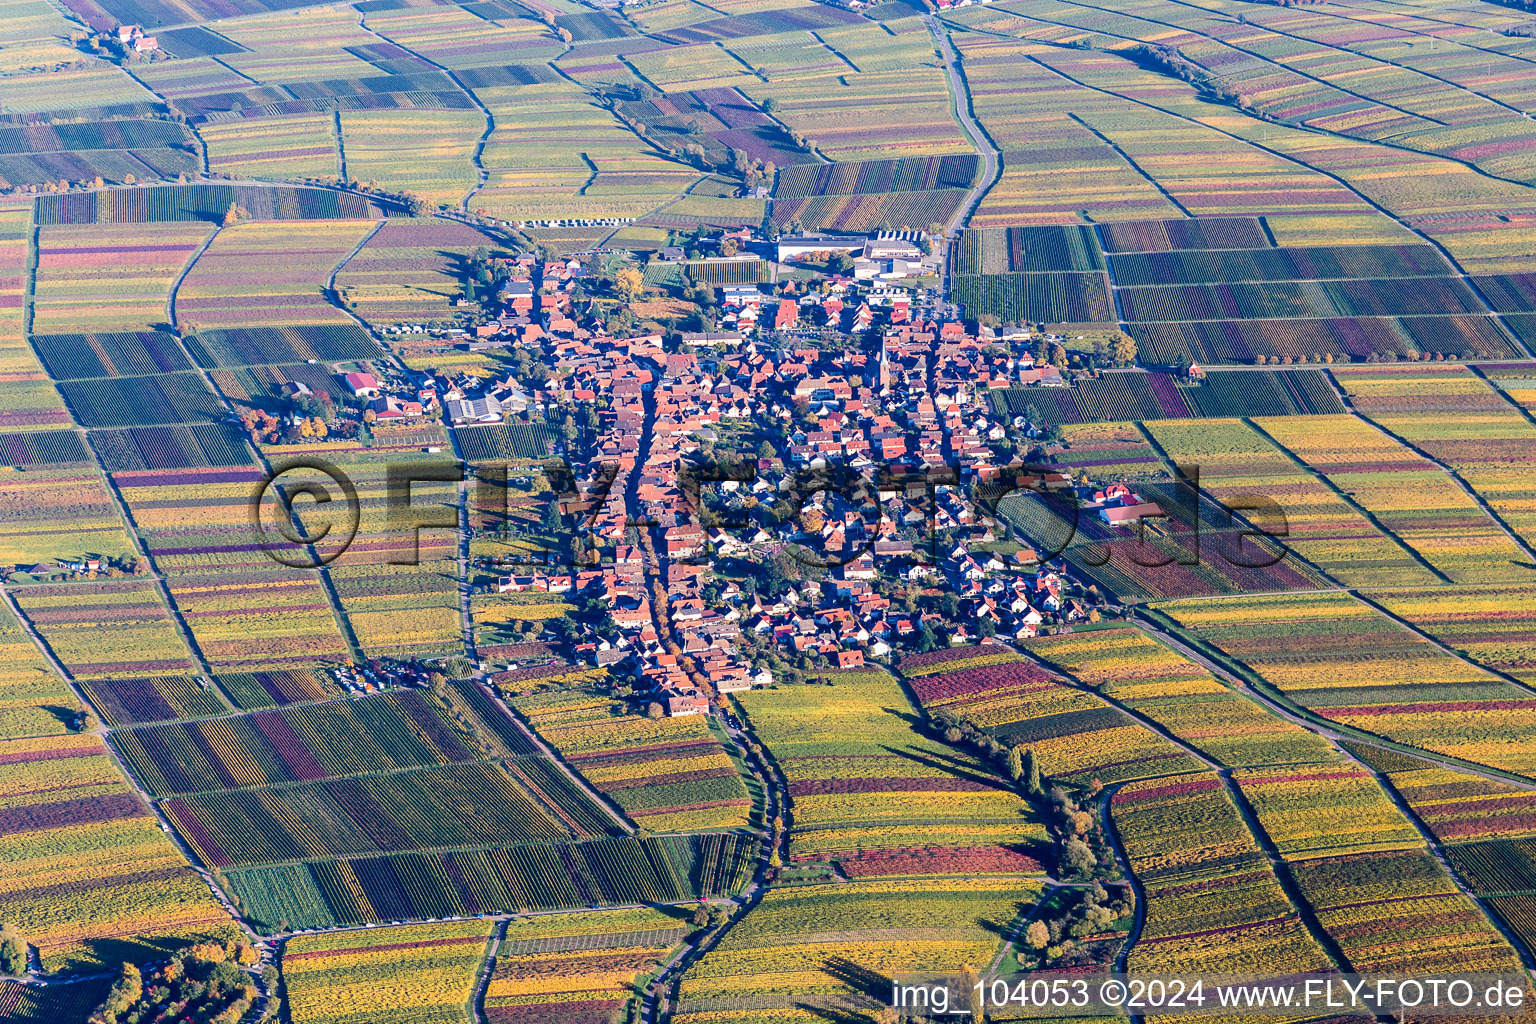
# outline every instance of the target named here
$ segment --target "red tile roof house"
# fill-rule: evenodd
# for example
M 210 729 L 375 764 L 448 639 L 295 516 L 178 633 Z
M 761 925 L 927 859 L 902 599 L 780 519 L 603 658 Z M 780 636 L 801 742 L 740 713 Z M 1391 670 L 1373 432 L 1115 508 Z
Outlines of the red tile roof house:
M 789 299 L 781 299 L 775 317 L 775 329 L 783 330 L 794 326 L 798 319 L 799 313 L 799 307 L 796 301 Z
M 377 397 L 380 393 L 380 384 L 372 374 L 360 372 L 353 372 L 345 375 L 344 381 L 354 396 L 365 397 Z
M 692 694 L 673 693 L 666 696 L 665 700 L 668 717 L 677 717 L 689 715 L 707 713 L 709 706 L 708 699 L 700 695 Z

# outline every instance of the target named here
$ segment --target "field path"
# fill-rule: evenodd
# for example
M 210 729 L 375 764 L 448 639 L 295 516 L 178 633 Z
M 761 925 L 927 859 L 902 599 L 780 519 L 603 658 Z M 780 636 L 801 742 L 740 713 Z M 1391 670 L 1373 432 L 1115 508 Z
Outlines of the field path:
M 471 1017 L 476 1024 L 485 1024 L 484 1002 L 490 981 L 496 965 L 497 953 L 506 933 L 507 919 L 499 919 L 492 930 L 487 947 L 484 953 L 480 971 L 468 1005 Z
M 943 291 L 946 299 L 950 291 L 951 269 L 955 252 L 955 235 L 967 222 L 985 195 L 1000 178 L 1002 163 L 1001 153 L 988 135 L 975 119 L 972 99 L 958 58 L 946 27 L 931 14 L 925 14 L 924 19 L 938 46 L 948 79 L 954 106 L 954 115 L 983 161 L 983 171 L 977 183 L 944 228 L 948 240 L 943 269 Z
M 570 780 L 607 813 L 626 835 L 634 835 L 635 829 L 613 807 L 603 795 L 594 790 L 584 777 L 575 772 L 548 746 L 536 732 L 523 723 L 493 691 L 477 678 L 473 682 L 494 705 L 500 708 L 518 732 L 540 752 L 562 771 Z
M 470 158 L 478 176 L 478 181 L 461 199 L 459 205 L 461 212 L 468 214 L 470 199 L 487 184 L 489 175 L 482 161 L 485 146 L 496 128 L 494 116 L 490 110 L 471 89 L 466 86 L 453 70 L 442 64 L 371 27 L 367 23 L 366 12 L 360 12 L 358 19 L 359 28 L 407 52 L 444 73 L 473 103 L 486 117 L 486 126 L 478 140 Z M 340 141 L 338 119 L 338 146 Z
M 1097 697 L 1201 762 L 1207 770 L 1215 774 L 1242 817 L 1257 846 L 1265 855 L 1280 886 L 1296 909 L 1301 921 L 1321 950 L 1343 970 L 1348 970 L 1348 962 L 1338 944 L 1322 925 L 1291 874 L 1288 863 L 1281 854 L 1232 775 L 1232 769 L 1179 737 L 1164 726 L 1107 693 L 1096 690 L 1060 673 L 1029 651 L 1010 644 L 1003 645 L 1050 673 L 1057 683 Z M 1144 895 L 1116 832 L 1112 847 L 1122 861 L 1125 875 L 1136 887 L 1138 913 L 1145 902 Z M 1106 832 L 1107 837 L 1112 834 L 1111 796 L 1105 796 L 1100 812 L 1111 827 Z M 1128 958 L 1133 942 L 1127 942 L 1121 953 L 1121 958 Z M 1136 933 L 1138 937 L 1144 919 L 1139 912 Z M 1276 765 L 1272 767 L 1291 768 L 1295 765 Z M 1242 767 L 1269 767 L 1265 765 L 1245 765 Z
M 252 930 L 239 911 L 176 831 L 107 738 L 111 731 L 75 679 L 55 656 L 51 648 L 19 607 L 8 585 L 0 583 L 0 599 L 52 670 L 70 689 L 83 708 L 91 709 L 98 719 L 98 726 L 88 731 L 100 738 L 106 755 L 125 781 L 132 787 L 149 814 L 154 816 L 162 832 L 181 855 L 189 869 L 197 873 L 216 899 L 266 960 L 268 954 L 261 946 L 262 939 Z M 264 1006 L 269 996 L 258 965 L 249 970 L 258 992 L 255 1009 Z M 50 980 L 67 981 L 71 978 L 51 979 L 38 977 L 46 983 Z
M 1457 470 L 1414 443 L 1358 411 L 1346 395 L 1343 399 L 1351 414 L 1364 423 L 1386 435 L 1399 445 L 1426 460 L 1441 470 L 1456 484 L 1532 563 L 1536 565 L 1536 553 L 1489 504 L 1483 496 L 1465 480 Z
M 1240 134 L 1191 117 L 1171 106 L 1163 106 L 1097 86 L 1075 77 L 1031 55 L 1027 59 L 1045 71 L 1076 87 L 1165 114 L 1201 130 L 1213 132 L 1300 168 L 1326 177 L 1436 250 L 1446 261 L 1456 277 L 1477 296 L 1485 308 L 1480 315 L 1489 315 L 1505 332 L 1512 350 L 1529 355 L 1529 351 L 1512 330 L 1504 326 L 1501 315 L 1494 310 L 1474 281 L 1445 245 L 1357 188 L 1342 176 L 1322 166 L 1306 163 L 1280 149 L 1273 148 L 1265 141 L 1256 141 Z M 1346 139 L 1354 143 L 1365 144 L 1361 139 L 1319 132 L 1323 136 Z M 1422 156 L 1430 155 L 1408 150 Z M 1296 130 L 1285 124 L 1286 130 Z

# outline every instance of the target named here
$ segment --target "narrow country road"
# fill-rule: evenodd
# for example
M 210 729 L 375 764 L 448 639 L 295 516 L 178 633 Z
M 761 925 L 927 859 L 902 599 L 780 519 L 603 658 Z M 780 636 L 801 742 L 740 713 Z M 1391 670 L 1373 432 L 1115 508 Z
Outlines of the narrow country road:
M 944 262 L 943 292 L 946 299 L 950 293 L 950 280 L 956 234 L 966 223 L 984 196 L 997 181 L 1001 170 L 1001 154 L 973 116 L 971 97 L 947 29 L 932 14 L 924 15 L 928 29 L 935 39 L 944 63 L 954 101 L 954 115 L 983 161 L 982 173 L 966 198 L 945 227 L 947 246 Z

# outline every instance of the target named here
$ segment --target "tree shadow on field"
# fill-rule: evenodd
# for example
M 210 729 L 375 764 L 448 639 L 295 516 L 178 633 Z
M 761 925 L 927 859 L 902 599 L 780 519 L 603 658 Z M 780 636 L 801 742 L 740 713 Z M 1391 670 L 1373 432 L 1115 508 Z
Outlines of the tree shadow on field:
M 38 709 L 53 716 L 59 723 L 67 728 L 73 729 L 80 709 L 54 705 L 43 705 Z
M 925 766 L 939 770 L 951 777 L 976 783 L 994 789 L 1004 788 L 996 778 L 978 771 L 975 764 L 960 757 L 941 754 L 923 754 L 883 744 L 883 749 L 894 755 Z
M 901 720 L 915 731 L 921 732 L 928 728 L 928 723 L 920 716 L 912 712 L 890 707 L 881 707 L 883 712 Z
M 799 1002 L 796 1007 L 816 1017 L 834 1024 L 868 1024 L 870 1018 L 867 1013 L 830 1007 L 818 1007 Z
M 878 1000 L 890 991 L 890 979 L 867 967 L 844 957 L 834 956 L 827 960 L 824 969 L 826 973 L 863 995 Z M 821 1014 L 836 1011 L 820 1010 Z

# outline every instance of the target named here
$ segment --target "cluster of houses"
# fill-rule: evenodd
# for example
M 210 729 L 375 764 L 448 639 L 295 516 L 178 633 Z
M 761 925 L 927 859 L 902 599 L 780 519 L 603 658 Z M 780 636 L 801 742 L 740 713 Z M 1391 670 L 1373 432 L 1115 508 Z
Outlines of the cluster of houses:
M 125 50 L 141 55 L 157 51 L 159 47 L 157 38 L 153 36 L 146 36 L 138 24 L 127 24 L 118 26 L 115 33 L 117 41 Z
M 598 541 L 613 550 L 612 564 L 575 578 L 579 592 L 604 597 L 622 634 L 617 641 L 595 641 L 587 652 L 598 665 L 633 664 L 638 679 L 674 714 L 707 707 L 708 696 L 683 669 L 679 654 L 693 658 L 713 690 L 726 692 L 766 680 L 737 653 L 734 639 L 743 632 L 772 637 L 792 655 L 816 655 L 845 668 L 885 655 L 936 617 L 892 607 L 875 584 L 880 577 L 949 591 L 961 597 L 963 614 L 942 626 L 953 640 L 971 639 L 978 630 L 1025 636 L 1051 613 L 1070 623 L 1090 614 L 1081 602 L 1061 600 L 1061 571 L 1043 569 L 1027 549 L 1007 558 L 971 554 L 965 542 L 946 552 L 926 550 L 939 534 L 972 542 L 996 540 L 964 495 L 964 478 L 989 479 L 1003 472 L 992 443 L 1016 425 L 993 415 L 987 395 L 996 387 L 1055 386 L 1062 376 L 1053 366 L 1037 367 L 1023 346 L 967 334 L 961 325 L 918 322 L 889 327 L 879 351 L 782 347 L 747 338 L 725 351 L 668 353 L 658 337 L 545 339 L 542 352 L 557 372 L 551 397 L 603 408 L 597 441 L 578 477 L 587 488 L 607 481 L 605 500 L 586 512 Z M 678 482 L 685 461 L 731 419 L 781 423 L 784 446 L 751 462 L 752 478 L 719 483 L 724 500 L 757 498 L 744 524 L 702 529 Z M 834 465 L 860 470 L 945 471 L 952 474 L 920 499 L 899 491 L 881 496 L 881 514 L 872 519 L 837 494 L 812 496 L 795 522 L 778 522 L 769 510 L 788 473 Z M 709 558 L 758 552 L 788 542 L 810 546 L 836 566 L 822 582 L 773 594 L 745 594 L 733 583 L 710 586 Z M 654 529 L 659 587 L 649 589 L 631 527 L 638 522 Z M 1069 486 L 1066 476 L 1050 473 L 1047 485 Z M 675 637 L 679 651 L 670 653 L 664 634 Z
M 921 233 L 897 234 L 881 234 L 874 238 L 820 234 L 782 236 L 776 243 L 776 255 L 779 262 L 788 263 L 807 259 L 822 260 L 829 256 L 843 255 L 851 258 L 854 279 L 859 281 L 896 280 L 938 274 L 942 260 L 938 255 L 925 252 L 922 242 L 927 238 Z
M 373 413 L 376 421 L 402 421 L 441 413 L 451 424 L 500 423 L 506 414 L 520 414 L 539 403 L 540 398 L 512 377 L 482 379 L 463 374 L 453 376 L 424 372 L 411 372 L 409 377 L 386 385 L 372 373 L 359 371 L 344 374 L 341 381 L 348 392 L 365 403 L 364 409 Z M 284 392 L 290 395 L 307 394 L 310 390 L 300 382 L 288 382 Z

